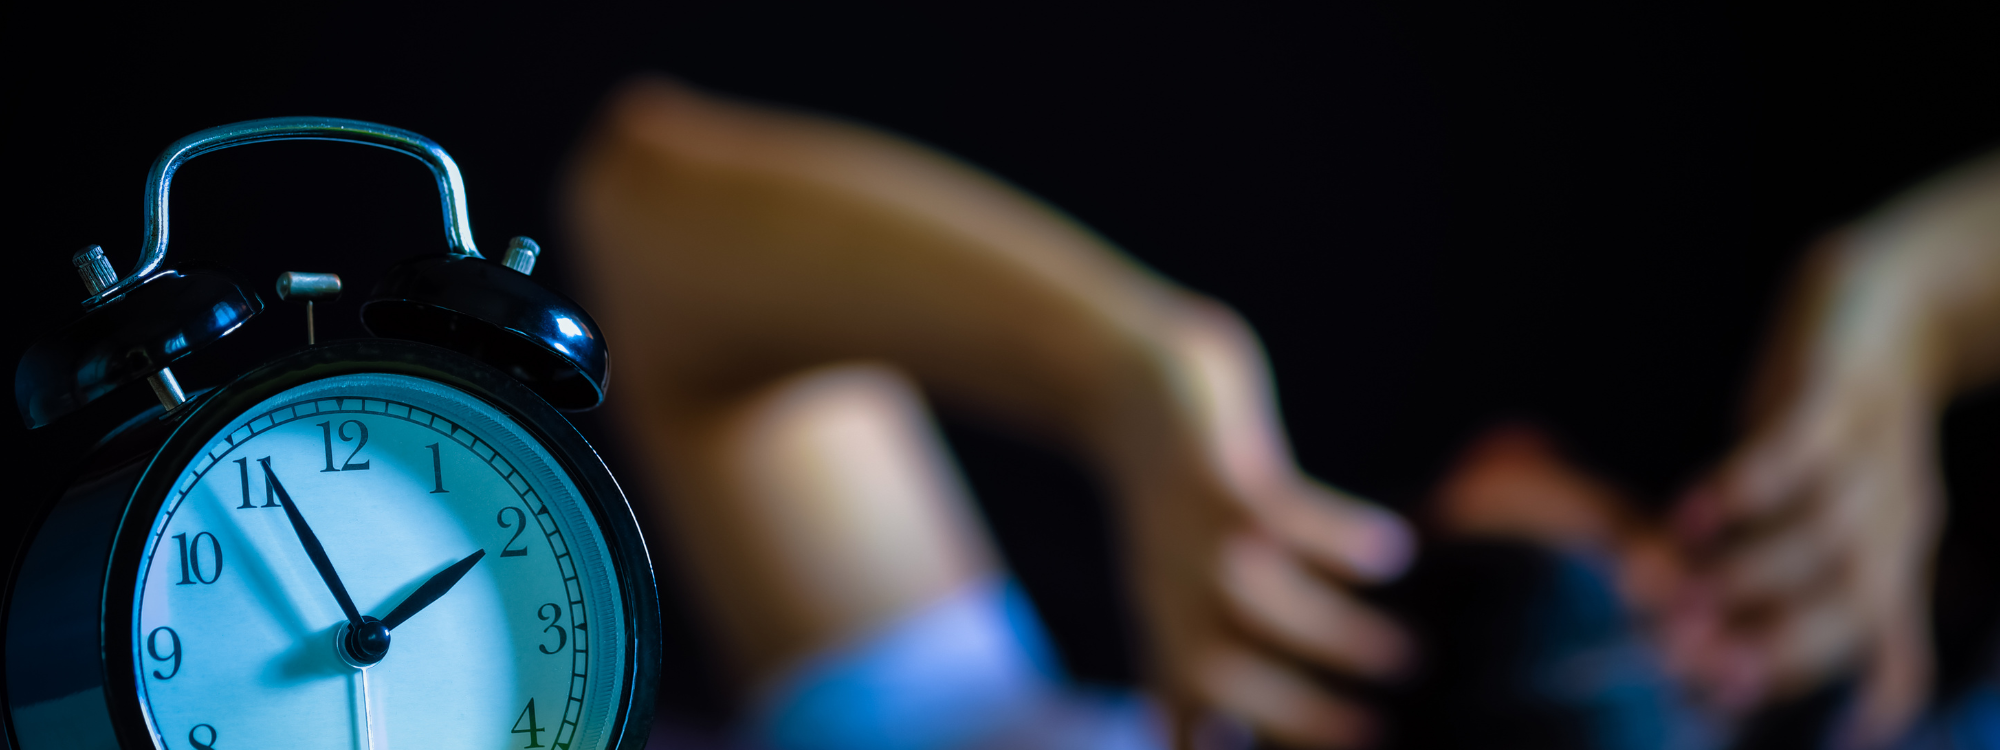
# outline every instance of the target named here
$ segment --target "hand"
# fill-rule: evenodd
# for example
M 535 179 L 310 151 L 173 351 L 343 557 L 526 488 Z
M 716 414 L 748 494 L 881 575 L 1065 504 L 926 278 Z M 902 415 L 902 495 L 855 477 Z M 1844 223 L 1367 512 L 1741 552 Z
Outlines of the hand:
M 1931 564 L 1944 510 L 1935 434 L 1940 402 L 1932 362 L 1921 318 L 1907 316 L 1918 296 L 1883 286 L 1898 276 L 1856 265 L 1857 256 L 1838 243 L 1826 246 L 1804 280 L 1804 318 L 1779 337 L 1766 368 L 1764 413 L 1746 442 L 1676 510 L 1677 532 L 1696 560 L 1694 583 L 1672 604 L 1666 630 L 1672 666 L 1699 685 L 1721 708 L 1742 713 L 1847 675 L 1858 676 L 1856 701 L 1835 731 L 1838 747 L 1877 747 L 1892 741 L 1913 722 L 1927 700 L 1932 670 L 1929 630 Z
M 1406 670 L 1414 657 L 1412 642 L 1400 627 L 1350 594 L 1342 585 L 1378 584 L 1402 573 L 1413 553 L 1412 534 L 1398 516 L 1313 481 L 1294 467 L 1271 407 L 1262 359 L 1248 330 L 1219 307 L 1197 311 L 1177 333 L 1166 370 L 1183 387 L 1171 407 L 1176 425 L 1134 424 L 1113 438 L 1126 446 L 1153 444 L 1160 453 L 1129 461 L 1119 480 L 1127 517 L 1128 559 L 1151 640 L 1154 679 L 1173 717 L 1176 746 L 1188 748 L 1203 710 L 1219 711 L 1288 746 L 1360 747 L 1372 744 L 1380 732 L 1368 710 L 1312 679 L 1309 666 L 1366 679 L 1394 679 Z
M 483 549 L 475 552 L 434 575 L 382 619 L 381 624 L 387 629 L 392 630 L 448 592 L 485 554 Z
M 306 553 L 352 627 L 358 633 L 364 625 L 364 619 L 341 581 L 324 548 L 305 520 L 289 494 L 270 467 L 268 459 L 261 459 L 260 463 L 269 486 L 273 489 Z
M 1932 665 L 1929 639 L 1930 565 L 1943 513 L 1933 440 L 1934 418 L 1924 410 L 1890 402 L 1833 405 L 1817 415 L 1811 410 L 1741 449 L 1714 481 L 1691 497 L 1683 511 L 1683 529 L 1706 552 L 1702 583 L 1679 602 L 1669 631 L 1677 662 L 1725 708 L 1744 711 L 1776 698 L 1796 695 L 1852 669 L 1859 672 L 1859 700 L 1843 731 L 1847 746 L 1868 747 L 1892 740 L 1915 718 L 1927 699 Z

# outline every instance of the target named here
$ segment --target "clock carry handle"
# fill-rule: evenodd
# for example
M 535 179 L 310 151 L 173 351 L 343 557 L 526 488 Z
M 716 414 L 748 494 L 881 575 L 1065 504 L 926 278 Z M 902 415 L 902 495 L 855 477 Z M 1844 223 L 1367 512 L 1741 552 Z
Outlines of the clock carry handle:
M 86 306 L 95 305 L 128 290 L 159 269 L 166 256 L 169 234 L 169 190 L 173 175 L 180 166 L 196 156 L 250 143 L 286 140 L 320 140 L 348 142 L 394 150 L 422 160 L 435 177 L 441 197 L 447 241 L 451 255 L 480 258 L 469 225 L 462 176 L 453 159 L 434 141 L 411 131 L 359 120 L 316 117 L 282 117 L 238 122 L 197 132 L 177 140 L 156 158 L 148 177 L 146 197 L 146 232 L 139 261 L 133 271 L 85 301 Z

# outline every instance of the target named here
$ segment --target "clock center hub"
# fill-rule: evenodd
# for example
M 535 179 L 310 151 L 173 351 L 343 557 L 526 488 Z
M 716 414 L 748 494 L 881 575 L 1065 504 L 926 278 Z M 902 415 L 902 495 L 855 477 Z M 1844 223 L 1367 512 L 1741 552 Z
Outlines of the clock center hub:
M 387 654 L 391 641 L 391 632 L 379 619 L 371 616 L 364 616 L 362 626 L 356 629 L 349 623 L 342 623 L 335 636 L 335 650 L 342 660 L 351 666 L 365 668 L 382 660 Z

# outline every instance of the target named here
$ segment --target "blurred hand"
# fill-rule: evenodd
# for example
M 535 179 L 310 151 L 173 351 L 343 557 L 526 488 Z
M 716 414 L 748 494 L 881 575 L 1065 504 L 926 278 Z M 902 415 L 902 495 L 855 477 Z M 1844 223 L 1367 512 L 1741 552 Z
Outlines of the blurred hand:
M 1884 391 L 1830 395 L 1808 403 L 1741 448 L 1716 477 L 1687 501 L 1681 527 L 1703 552 L 1700 583 L 1681 598 L 1668 632 L 1677 662 L 1708 689 L 1723 708 L 1742 711 L 1801 692 L 1849 672 L 1859 677 L 1857 702 L 1839 733 L 1846 747 L 1873 747 L 1892 740 L 1916 718 L 1927 698 L 1932 670 L 1929 637 L 1930 567 L 1943 512 L 1933 434 L 1935 414 L 1883 382 Z
M 1722 708 L 1739 714 L 1850 675 L 1857 680 L 1855 699 L 1835 730 L 1836 746 L 1858 748 L 1887 745 L 1914 722 L 1928 699 L 1932 670 L 1929 622 L 1932 560 L 1944 512 L 1935 436 L 1939 407 L 1929 335 L 1921 295 L 1912 295 L 1894 270 L 1869 266 L 1847 239 L 1835 238 L 1808 268 L 1791 323 L 1768 353 L 1763 405 L 1750 437 L 1677 510 L 1676 529 L 1696 561 L 1694 581 L 1674 602 L 1666 631 L 1672 663 Z
M 1829 237 L 1808 259 L 1762 364 L 1748 440 L 1679 508 L 1679 533 L 1701 563 L 1697 584 L 1680 597 L 1669 633 L 1680 666 L 1724 706 L 1743 711 L 1849 673 L 1858 678 L 1856 698 L 1834 737 L 1844 747 L 1874 747 L 1892 742 L 1916 719 L 1928 696 L 1932 671 L 1929 621 L 1932 560 L 1944 513 L 1935 434 L 1942 407 L 1955 393 L 2000 378 L 2000 155 L 1990 155 L 1946 172 L 1889 202 L 1850 229 Z
M 1136 419 L 1109 438 L 1136 458 L 1120 472 L 1130 567 L 1151 642 L 1155 680 L 1172 716 L 1177 747 L 1189 747 L 1212 710 L 1286 746 L 1347 748 L 1373 745 L 1380 729 L 1366 708 L 1312 679 L 1314 666 L 1365 680 L 1391 680 L 1406 672 L 1414 655 L 1410 638 L 1395 622 L 1356 599 L 1347 587 L 1384 582 L 1406 569 L 1413 550 L 1412 534 L 1400 517 L 1316 482 L 1295 468 L 1274 414 L 1262 357 L 1249 331 L 1223 309 L 1203 306 L 1191 313 L 1164 357 L 1166 375 L 1180 395 L 1166 425 Z

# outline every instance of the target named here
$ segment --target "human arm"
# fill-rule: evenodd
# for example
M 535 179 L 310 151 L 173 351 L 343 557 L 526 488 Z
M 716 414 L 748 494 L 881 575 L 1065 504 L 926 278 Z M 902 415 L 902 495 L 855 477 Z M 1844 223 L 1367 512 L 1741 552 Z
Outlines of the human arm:
M 578 154 L 564 205 L 598 317 L 618 345 L 620 389 L 639 429 L 660 432 L 663 455 L 673 455 L 673 424 L 698 420 L 703 406 L 808 368 L 855 359 L 891 362 L 944 402 L 1012 424 L 1068 447 L 1098 472 L 1117 498 L 1134 586 L 1153 646 L 1155 682 L 1170 703 L 1222 708 L 1294 743 L 1344 743 L 1366 732 L 1360 709 L 1310 682 L 1292 663 L 1301 660 L 1365 676 L 1394 674 L 1409 649 L 1400 631 L 1316 572 L 1350 583 L 1376 582 L 1399 573 L 1411 551 L 1408 532 L 1394 516 L 1314 483 L 1293 465 L 1269 401 L 1263 358 L 1249 329 L 1225 309 L 1148 273 L 1078 225 L 976 170 L 879 132 L 833 120 L 726 102 L 661 81 L 640 81 L 618 94 L 599 129 Z
M 1748 437 L 1678 511 L 1678 530 L 1697 554 L 1703 583 L 1681 600 L 1669 631 L 1677 662 L 1724 705 L 1743 711 L 1805 690 L 1850 670 L 1860 676 L 1858 698 L 1840 733 L 1850 747 L 1876 746 L 1891 740 L 1917 716 L 1927 698 L 1932 672 L 1928 617 L 1932 556 L 1945 515 L 1936 443 L 1939 414 L 1955 395 L 2000 377 L 2000 158 L 1988 157 L 1941 176 L 1824 239 L 1807 258 L 1765 353 L 1750 401 Z

